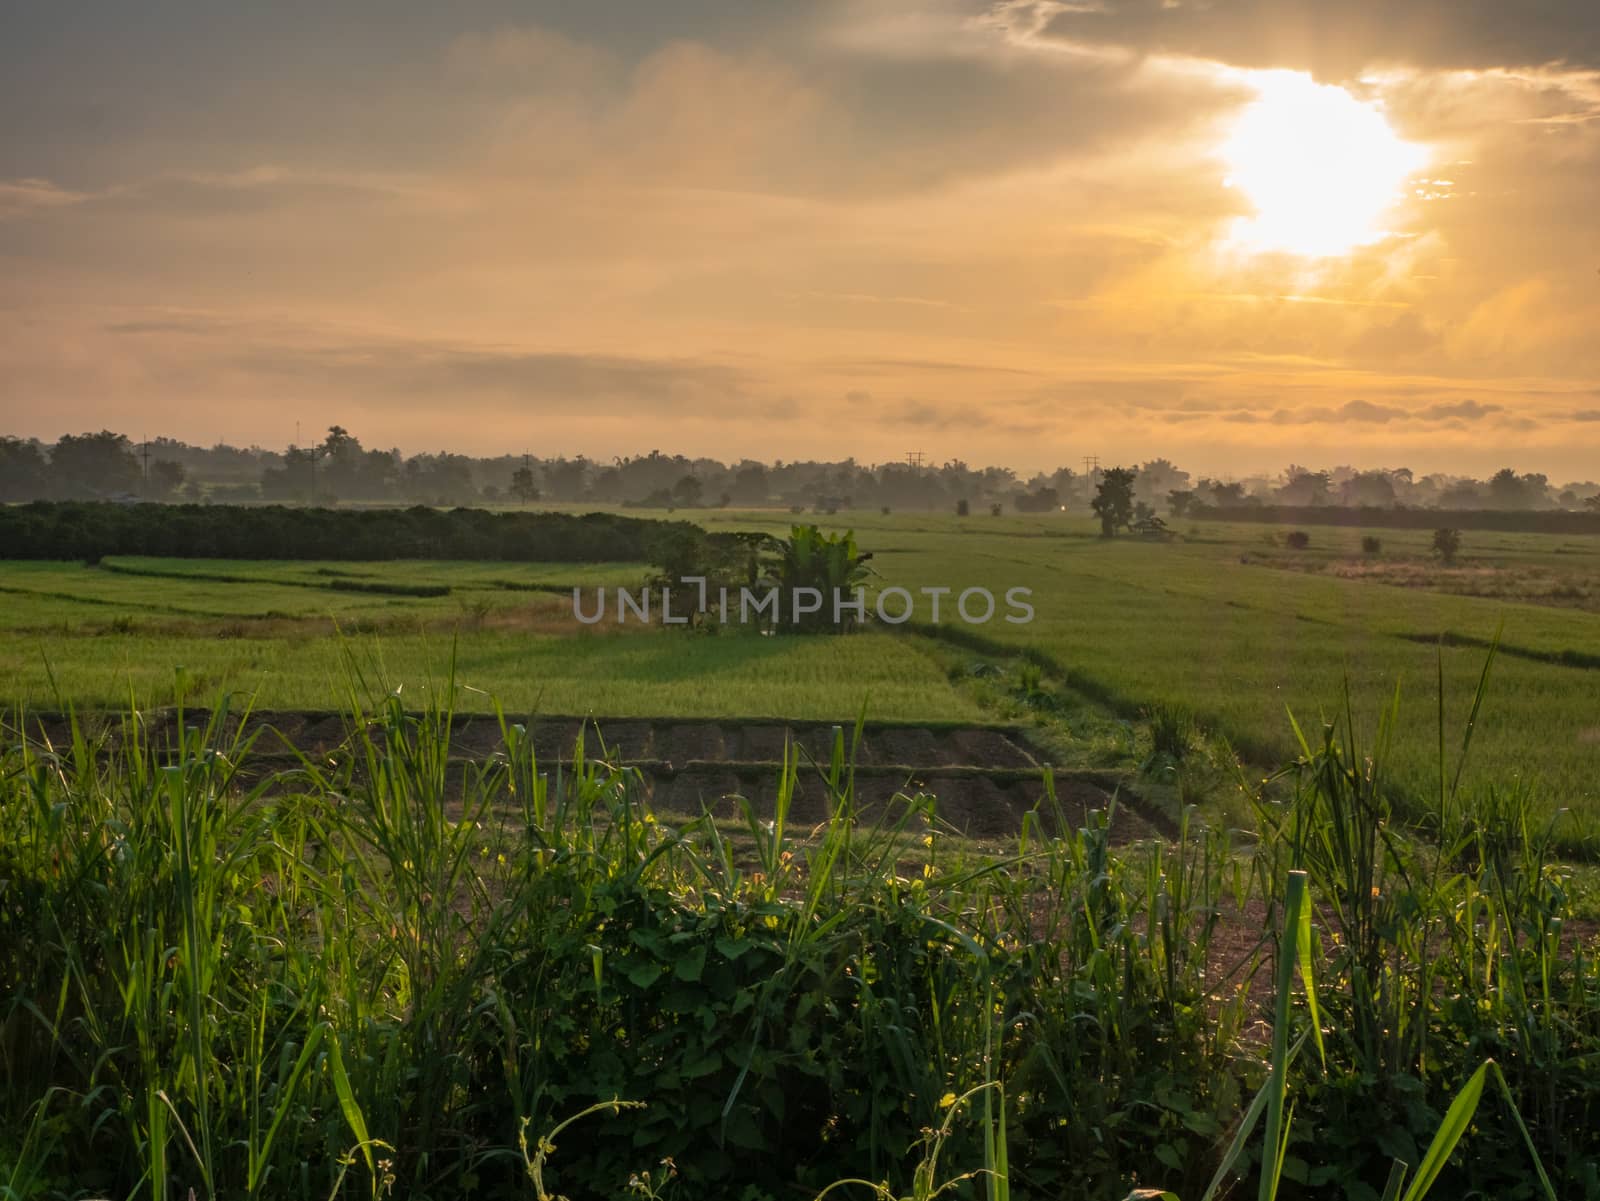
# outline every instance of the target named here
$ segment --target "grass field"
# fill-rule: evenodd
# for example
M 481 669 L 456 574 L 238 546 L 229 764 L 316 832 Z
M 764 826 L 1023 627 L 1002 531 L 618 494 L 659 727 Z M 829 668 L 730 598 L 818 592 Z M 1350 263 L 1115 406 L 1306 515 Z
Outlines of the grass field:
M 1600 580 L 1600 546 L 1571 536 L 1472 534 L 1451 570 L 1428 558 L 1426 533 L 1384 531 L 1379 555 L 1361 553 L 1363 531 L 1318 527 L 1308 550 L 1286 550 L 1280 532 L 1256 526 L 1190 525 L 1173 542 L 1101 541 L 1089 523 L 1059 515 L 999 518 L 869 512 L 822 518 L 824 525 L 855 530 L 883 586 L 1031 588 L 1036 620 L 1026 625 L 950 621 L 910 628 L 832 639 L 708 636 L 611 625 L 579 630 L 563 589 L 640 584 L 643 564 L 345 563 L 115 559 L 93 568 L 77 564 L 6 563 L 0 576 L 1 696 L 11 706 L 52 707 L 58 697 L 89 705 L 171 700 L 180 663 L 191 696 L 231 689 L 272 708 L 325 707 L 355 660 L 371 682 L 418 691 L 456 665 L 460 707 L 570 713 L 851 719 L 865 702 L 880 720 L 982 720 L 986 701 L 958 678 L 965 660 L 1034 658 L 1071 692 L 1127 723 L 1157 704 L 1184 708 L 1255 764 L 1269 767 L 1294 752 L 1289 711 L 1310 726 L 1339 709 L 1347 679 L 1357 718 L 1369 721 L 1399 687 L 1406 716 L 1393 757 L 1394 778 L 1416 800 L 1435 789 L 1438 763 L 1437 674 L 1443 663 L 1447 731 L 1460 731 L 1490 643 L 1500 638 L 1487 707 L 1476 729 L 1468 779 L 1531 790 L 1539 814 L 1571 809 L 1564 843 L 1587 842 L 1600 830 L 1600 615 L 1584 608 Z M 709 529 L 785 529 L 788 513 L 711 511 L 701 515 Z
M 1600 824 L 1600 615 L 1580 610 L 1468 596 L 1261 565 L 1251 553 L 1264 547 L 1261 527 L 1204 525 L 1194 539 L 1162 543 L 1098 539 L 1089 524 L 1058 519 L 850 516 L 859 540 L 872 549 L 882 582 L 912 588 L 980 583 L 995 593 L 1017 585 L 1033 589 L 1036 619 L 1029 625 L 942 625 L 935 633 L 975 646 L 1040 656 L 1079 689 L 1129 717 L 1156 704 L 1182 706 L 1256 762 L 1275 763 L 1295 750 L 1288 712 L 1310 727 L 1339 711 L 1347 679 L 1355 713 L 1370 722 L 1399 687 L 1405 715 L 1393 758 L 1393 777 L 1419 801 L 1437 790 L 1438 678 L 1442 658 L 1446 697 L 1445 727 L 1455 747 L 1491 643 L 1500 638 L 1487 705 L 1475 732 L 1467 779 L 1530 789 L 1542 816 L 1568 808 L 1566 840 L 1591 842 Z M 1576 581 L 1600 579 L 1600 549 L 1563 536 L 1483 535 L 1468 543 L 1461 566 L 1514 575 L 1555 560 Z M 1426 536 L 1389 537 L 1390 558 L 1421 558 Z M 1360 530 L 1317 530 L 1315 536 L 1336 545 L 1336 535 L 1359 558 Z
M 0 725 L 0 1198 L 624 1196 L 772 1201 L 778 1197 L 1209 1198 L 1211 1180 L 1269 1199 L 1404 1196 L 1600 1198 L 1600 946 L 1585 895 L 1596 869 L 1560 857 L 1597 852 L 1597 614 L 1528 582 L 1532 567 L 1582 582 L 1593 554 L 1515 538 L 1462 564 L 1521 598 L 1467 597 L 1412 547 L 1386 552 L 1413 575 L 1403 588 L 1376 581 L 1358 545 L 1294 557 L 1255 528 L 1204 527 L 1183 541 L 1103 541 L 1071 519 L 848 515 L 884 587 L 1030 589 L 1037 619 L 1025 625 L 922 622 L 834 638 L 578 625 L 565 588 L 642 583 L 645 565 L 255 563 L 141 560 L 0 566 L 0 698 L 6 708 L 96 707 L 95 720 Z M 881 721 L 1032 724 L 1038 750 L 1139 795 L 1068 805 L 1072 774 L 1025 769 L 1041 796 L 1001 837 L 963 838 L 932 778 L 875 794 L 872 733 L 851 750 L 841 730 L 812 761 L 788 745 L 765 790 L 741 778 L 719 813 L 673 804 L 615 756 L 552 762 L 523 713 L 850 720 L 863 708 Z M 1411 828 L 1438 765 L 1437 673 L 1445 675 L 1444 759 L 1454 762 L 1489 643 L 1502 639 L 1464 790 L 1449 789 L 1431 829 Z M 337 731 L 288 757 L 219 710 L 132 711 L 227 693 Z M 1361 735 L 1309 729 L 1309 754 L 1269 787 L 1237 789 L 1239 764 L 1266 773 L 1293 755 L 1288 714 L 1334 714 L 1347 681 Z M 1365 735 L 1398 684 L 1408 705 L 1388 749 Z M 785 528 L 785 515 L 714 513 L 714 528 Z M 1123 805 L 1176 819 L 1114 840 Z M 446 709 L 486 712 L 498 698 L 513 720 L 456 722 Z M 910 728 L 906 746 L 983 735 Z M 1547 820 L 1563 806 L 1575 814 L 1552 843 Z

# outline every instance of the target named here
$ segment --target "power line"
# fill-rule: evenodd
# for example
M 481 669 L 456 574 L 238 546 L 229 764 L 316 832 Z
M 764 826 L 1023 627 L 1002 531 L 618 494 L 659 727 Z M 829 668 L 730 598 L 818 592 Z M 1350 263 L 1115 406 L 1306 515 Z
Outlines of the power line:
M 923 466 L 925 457 L 924 452 L 920 451 L 908 451 L 906 457 L 907 464 L 914 468 L 919 468 Z
M 1097 455 L 1087 455 L 1082 459 L 1085 474 L 1089 475 L 1099 470 L 1099 460 Z

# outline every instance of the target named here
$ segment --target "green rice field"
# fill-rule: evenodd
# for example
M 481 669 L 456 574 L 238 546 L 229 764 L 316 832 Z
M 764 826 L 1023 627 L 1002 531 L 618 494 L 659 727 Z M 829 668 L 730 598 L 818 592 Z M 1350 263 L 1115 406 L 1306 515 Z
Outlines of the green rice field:
M 453 672 L 457 708 L 569 714 L 852 719 L 864 706 L 876 720 L 977 721 L 1004 715 L 962 678 L 965 665 L 1033 660 L 1063 689 L 1108 719 L 1137 724 L 1153 706 L 1180 707 L 1251 763 L 1271 766 L 1294 752 L 1291 712 L 1309 730 L 1349 701 L 1359 721 L 1370 722 L 1397 691 L 1405 715 L 1392 756 L 1392 780 L 1420 799 L 1437 787 L 1439 679 L 1443 671 L 1445 729 L 1460 731 L 1491 644 L 1500 642 L 1466 777 L 1531 791 L 1537 813 L 1566 811 L 1567 840 L 1583 842 L 1600 826 L 1600 612 L 1588 601 L 1600 576 L 1600 545 L 1570 536 L 1471 534 L 1454 569 L 1430 560 L 1425 533 L 1384 531 L 1381 553 L 1363 555 L 1360 530 L 1317 528 L 1307 550 L 1287 550 L 1279 531 L 1253 526 L 1191 525 L 1170 541 L 1100 540 L 1089 523 L 1057 515 L 998 517 L 869 513 L 821 518 L 825 526 L 854 529 L 882 587 L 951 588 L 937 625 L 923 599 L 913 622 L 833 639 L 694 633 L 610 622 L 584 629 L 573 619 L 569 589 L 642 585 L 645 565 L 436 562 L 348 563 L 109 559 L 102 563 L 7 563 L 0 571 L 0 668 L 7 707 L 108 706 L 232 692 L 266 708 L 325 707 L 356 666 L 368 687 L 416 696 Z M 1029 588 L 1035 616 L 1029 624 L 965 624 L 952 613 L 954 593 L 980 584 L 994 593 Z M 797 517 L 768 512 L 707 512 L 707 528 L 782 531 Z

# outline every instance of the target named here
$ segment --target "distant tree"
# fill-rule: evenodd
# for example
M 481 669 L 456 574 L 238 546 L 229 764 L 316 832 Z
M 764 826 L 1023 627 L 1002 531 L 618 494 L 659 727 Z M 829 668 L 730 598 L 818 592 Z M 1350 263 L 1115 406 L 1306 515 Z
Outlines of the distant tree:
M 1596 494 L 1585 499 L 1584 504 L 1585 508 L 1591 511 L 1600 512 L 1600 494 Z
M 1394 505 L 1397 498 L 1394 482 L 1388 473 L 1381 471 L 1367 471 L 1357 473 L 1342 484 L 1340 491 L 1341 499 L 1345 505 L 1381 507 Z
M 1171 490 L 1166 497 L 1170 513 L 1176 520 L 1185 517 L 1196 500 L 1196 493 L 1192 490 Z
M 1370 535 L 1362 537 L 1361 544 L 1363 553 L 1370 555 L 1380 554 L 1382 545 L 1380 538 Z
M 1447 566 L 1455 562 L 1461 546 L 1461 535 L 1459 530 L 1452 528 L 1442 528 L 1435 530 L 1432 541 L 1432 548 Z
M 561 500 L 575 500 L 582 499 L 589 474 L 590 464 L 586 458 L 580 456 L 572 461 L 563 458 L 545 462 L 545 480 L 552 496 Z
M 1499 470 L 1489 481 L 1488 488 L 1490 499 L 1496 509 L 1509 510 L 1520 510 L 1538 507 L 1547 501 L 1548 478 L 1541 474 L 1519 475 L 1510 467 Z
M 104 430 L 98 433 L 62 436 L 51 452 L 50 469 L 59 490 L 66 495 L 88 497 L 138 493 L 142 473 L 127 436 Z
M 1292 465 L 1287 469 L 1285 482 L 1277 491 L 1276 499 L 1284 505 L 1309 506 L 1325 504 L 1329 500 L 1330 476 L 1327 471 L 1312 471 Z
M 684 507 L 695 507 L 700 505 L 703 497 L 704 487 L 701 481 L 693 475 L 685 475 L 672 486 L 671 495 L 675 504 Z
M 1214 480 L 1202 480 L 1197 491 L 1213 505 L 1220 508 L 1234 507 L 1240 505 L 1245 500 L 1245 489 L 1243 483 L 1231 482 L 1226 483 Z
M 1058 510 L 1061 504 L 1058 489 L 1048 486 L 1042 486 L 1033 491 L 1017 494 L 1013 499 L 1013 505 L 1018 512 L 1046 512 Z
M 1116 467 L 1105 471 L 1096 489 L 1096 494 L 1089 505 L 1101 521 L 1103 538 L 1112 538 L 1118 530 L 1127 528 L 1133 519 L 1134 509 L 1133 491 L 1137 472 L 1130 468 Z
M 742 505 L 757 506 L 765 504 L 769 498 L 768 472 L 765 466 L 759 463 L 750 463 L 741 466 L 735 473 L 730 493 L 733 500 Z
M 169 460 L 158 460 L 149 467 L 148 490 L 151 499 L 160 499 L 172 496 L 183 486 L 187 474 L 185 468 L 179 463 Z
M 968 516 L 970 512 L 970 506 L 969 502 L 966 498 L 962 498 L 957 501 L 955 508 L 956 515 L 960 517 Z
M 1158 502 L 1173 491 L 1187 489 L 1191 478 L 1189 473 L 1182 470 L 1166 458 L 1155 458 L 1137 468 L 1136 492 L 1142 498 L 1152 502 Z
M 291 445 L 283 454 L 281 467 L 266 467 L 261 474 L 260 488 L 263 498 L 272 501 L 306 500 L 311 497 L 315 481 L 314 464 L 315 458 L 321 451 L 317 448 L 302 448 Z
M 539 499 L 540 491 L 535 483 L 534 473 L 530 466 L 524 465 L 513 472 L 508 492 L 521 503 L 525 505 Z
M 465 456 L 442 453 L 434 455 L 417 455 L 407 460 L 402 475 L 402 487 L 406 496 L 415 503 L 445 506 L 465 504 L 476 498 L 476 490 L 472 482 L 470 462 Z
M 0 438 L 0 503 L 29 500 L 46 497 L 51 492 L 49 468 L 41 444 L 8 436 Z
M 1286 545 L 1292 549 L 1301 550 L 1308 548 L 1310 544 L 1310 536 L 1306 531 L 1295 530 L 1288 533 L 1285 538 Z
M 1486 502 L 1477 480 L 1459 480 L 1444 486 L 1438 494 L 1437 502 L 1438 508 L 1462 510 L 1482 508 Z
M 1003 505 L 997 502 L 991 504 L 990 509 L 991 515 L 995 517 L 1003 516 Z

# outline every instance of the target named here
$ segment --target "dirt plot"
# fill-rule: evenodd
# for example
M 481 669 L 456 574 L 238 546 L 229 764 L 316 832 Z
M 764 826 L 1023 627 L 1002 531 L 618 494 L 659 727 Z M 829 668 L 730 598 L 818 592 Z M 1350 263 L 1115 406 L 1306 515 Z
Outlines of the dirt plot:
M 918 794 L 935 796 L 938 827 L 977 839 L 1006 837 L 1020 830 L 1024 816 L 1046 798 L 1045 772 L 1021 728 L 870 723 L 852 750 L 854 729 L 824 723 L 551 717 L 528 726 L 537 759 L 552 775 L 571 762 L 580 735 L 585 757 L 633 768 L 652 803 L 668 814 L 741 814 L 741 797 L 761 815 L 773 812 L 786 746 L 797 747 L 800 766 L 791 803 L 791 820 L 799 826 L 825 821 L 832 806 L 826 775 L 837 736 L 843 736 L 847 764 L 853 759 L 855 801 L 859 820 L 872 821 Z M 349 718 L 338 712 L 271 712 L 226 720 L 226 736 L 254 738 L 250 760 L 259 768 L 292 767 L 295 752 L 317 759 L 336 755 L 349 739 Z M 1112 840 L 1125 843 L 1168 835 L 1165 823 L 1107 773 L 1055 771 L 1051 774 L 1059 812 L 1047 805 L 1040 813 L 1047 824 L 1076 827 L 1117 799 L 1112 822 Z M 457 717 L 451 731 L 451 758 L 463 766 L 486 758 L 504 746 L 499 724 L 491 718 Z M 174 746 L 179 736 L 179 715 L 170 709 L 144 712 L 145 738 L 160 750 Z M 27 735 L 61 746 L 71 738 L 68 722 L 61 715 L 29 715 Z M 101 729 L 111 746 L 126 735 L 119 720 L 107 719 Z M 194 709 L 183 714 L 183 726 L 204 727 L 210 714 Z M 95 717 L 83 721 L 95 731 Z

